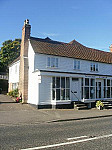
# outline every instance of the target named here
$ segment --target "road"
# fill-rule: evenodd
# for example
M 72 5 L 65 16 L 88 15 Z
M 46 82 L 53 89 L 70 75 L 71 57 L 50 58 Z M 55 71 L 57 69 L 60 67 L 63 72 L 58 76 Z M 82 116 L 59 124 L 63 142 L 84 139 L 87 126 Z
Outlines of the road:
M 59 122 L 43 123 L 37 124 L 33 123 L 31 124 L 11 125 L 0 125 L 0 146 L 1 144 L 0 150 L 18 150 L 23 149 L 28 150 L 28 148 L 53 150 L 57 149 L 62 150 L 106 150 L 112 150 L 112 117 L 108 117 L 106 118 L 102 118 L 82 120 L 67 121 Z

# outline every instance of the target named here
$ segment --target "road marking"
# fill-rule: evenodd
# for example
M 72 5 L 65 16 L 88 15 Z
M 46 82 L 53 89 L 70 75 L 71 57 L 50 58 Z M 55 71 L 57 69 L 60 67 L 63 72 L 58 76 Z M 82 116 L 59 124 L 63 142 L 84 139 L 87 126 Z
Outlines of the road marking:
M 86 138 L 88 136 L 81 136 L 79 137 L 67 138 L 67 140 L 73 140 L 82 138 Z
M 89 138 L 76 141 L 69 142 L 56 144 L 51 145 L 47 145 L 38 147 L 31 148 L 23 149 L 20 150 L 34 150 L 43 149 L 47 148 L 56 147 L 67 145 L 79 143 L 93 140 L 104 138 L 112 137 L 112 134 L 108 134 L 110 135 L 105 135 L 97 137 Z

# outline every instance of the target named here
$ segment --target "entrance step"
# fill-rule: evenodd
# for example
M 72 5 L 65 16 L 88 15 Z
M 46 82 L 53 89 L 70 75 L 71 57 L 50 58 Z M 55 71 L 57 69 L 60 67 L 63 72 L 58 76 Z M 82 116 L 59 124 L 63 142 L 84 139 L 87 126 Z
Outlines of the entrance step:
M 85 103 L 81 102 L 74 102 L 74 109 L 83 110 L 84 109 L 88 109 L 87 105 Z
M 103 101 L 104 107 L 106 109 L 112 109 L 112 101 Z

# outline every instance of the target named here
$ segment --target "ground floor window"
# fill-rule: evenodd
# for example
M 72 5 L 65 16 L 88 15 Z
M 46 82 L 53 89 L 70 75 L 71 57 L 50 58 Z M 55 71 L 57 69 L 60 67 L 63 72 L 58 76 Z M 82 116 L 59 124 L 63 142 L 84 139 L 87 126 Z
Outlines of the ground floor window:
M 104 98 L 112 98 L 112 80 L 110 79 L 104 79 Z
M 81 96 L 83 100 L 83 98 L 88 99 L 94 99 L 95 97 L 95 79 L 91 78 L 82 78 L 81 80 L 81 84 L 82 88 L 81 86 L 82 91 L 81 89 Z
M 98 79 L 98 80 L 94 78 L 82 78 L 81 81 L 81 98 L 84 99 L 82 98 L 87 99 L 92 99 L 107 98 L 112 98 L 112 79 Z
M 52 100 L 70 100 L 70 78 L 68 77 L 52 77 Z

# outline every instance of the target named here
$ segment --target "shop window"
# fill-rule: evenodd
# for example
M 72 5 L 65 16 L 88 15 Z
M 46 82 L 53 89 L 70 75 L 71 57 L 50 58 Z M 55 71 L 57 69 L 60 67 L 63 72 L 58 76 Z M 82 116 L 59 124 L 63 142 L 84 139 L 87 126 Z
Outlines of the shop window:
M 70 100 L 70 78 L 68 77 L 52 77 L 52 99 L 55 100 Z
M 86 79 L 82 78 L 81 81 L 81 86 L 82 84 L 81 91 L 81 96 L 82 100 L 83 98 L 88 99 L 95 99 L 95 79 L 89 78 L 84 78 Z
M 112 80 L 108 79 L 104 79 L 104 98 L 112 98 Z

